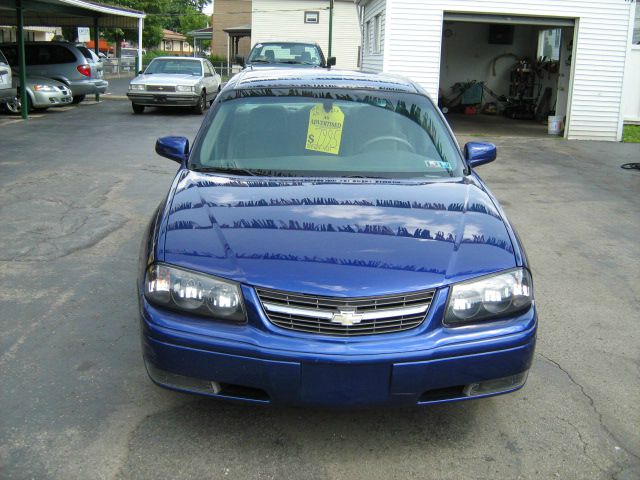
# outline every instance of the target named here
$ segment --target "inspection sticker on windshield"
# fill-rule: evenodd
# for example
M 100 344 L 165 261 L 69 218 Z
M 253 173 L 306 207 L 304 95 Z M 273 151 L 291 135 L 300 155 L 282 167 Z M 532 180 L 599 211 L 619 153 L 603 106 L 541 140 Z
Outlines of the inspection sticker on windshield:
M 451 166 L 448 162 L 440 161 L 436 161 L 428 160 L 430 161 L 425 161 L 425 165 L 429 168 L 441 168 L 447 170 L 451 170 Z
M 309 150 L 337 155 L 339 154 L 341 139 L 344 123 L 344 114 L 339 107 L 334 106 L 327 112 L 322 104 L 317 104 L 311 109 L 309 117 L 309 122 L 305 149 Z

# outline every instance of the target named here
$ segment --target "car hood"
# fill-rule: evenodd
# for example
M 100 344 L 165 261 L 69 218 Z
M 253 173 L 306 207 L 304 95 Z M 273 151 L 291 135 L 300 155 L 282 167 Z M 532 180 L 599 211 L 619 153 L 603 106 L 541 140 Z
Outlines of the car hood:
M 249 68 L 252 70 L 280 69 L 284 69 L 313 68 L 323 68 L 319 65 L 299 64 L 295 64 L 273 63 L 257 63 L 255 64 L 249 64 L 244 68 Z
M 422 183 L 347 179 L 343 180 L 323 179 L 298 181 L 214 176 L 190 172 L 179 179 L 163 228 L 164 244 L 161 240 L 157 258 L 168 263 L 257 286 L 319 295 L 352 296 L 380 295 L 433 288 L 472 277 L 514 267 L 516 263 L 512 244 L 504 222 L 487 193 L 471 177 L 460 181 Z
M 196 76 L 188 74 L 141 74 L 133 79 L 130 83 L 135 84 L 169 85 L 194 85 L 200 80 L 200 76 Z

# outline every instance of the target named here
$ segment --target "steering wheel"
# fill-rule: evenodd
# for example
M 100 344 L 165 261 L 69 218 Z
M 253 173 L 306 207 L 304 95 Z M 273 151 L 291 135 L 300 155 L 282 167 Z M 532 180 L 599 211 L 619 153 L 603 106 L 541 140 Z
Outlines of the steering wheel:
M 415 153 L 415 148 L 410 142 L 405 139 L 395 136 L 380 136 L 369 140 L 363 144 L 359 150 L 361 152 L 368 150 L 371 146 L 377 143 L 384 142 L 394 142 L 403 145 L 409 152 Z

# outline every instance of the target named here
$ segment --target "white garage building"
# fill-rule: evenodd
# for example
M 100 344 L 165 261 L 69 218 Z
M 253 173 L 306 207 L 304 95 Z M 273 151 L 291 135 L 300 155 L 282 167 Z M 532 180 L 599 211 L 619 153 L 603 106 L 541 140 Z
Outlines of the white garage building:
M 326 56 L 328 56 L 329 18 L 328 0 L 253 0 L 251 34 L 252 44 L 274 40 L 283 40 L 318 43 Z M 336 67 L 341 69 L 356 70 L 358 66 L 361 39 L 357 8 L 352 0 L 335 0 L 334 5 L 332 33 L 332 49 L 331 56 L 336 57 Z
M 524 118 L 525 105 L 518 111 L 509 101 L 516 96 L 544 109 L 543 101 L 556 115 L 564 118 L 564 137 L 571 139 L 592 139 L 617 141 L 621 139 L 625 106 L 623 92 L 625 67 L 632 54 L 632 43 L 637 3 L 633 0 L 529 0 L 516 2 L 503 0 L 358 0 L 363 38 L 362 70 L 367 71 L 382 71 L 406 75 L 421 84 L 436 101 L 440 97 L 450 99 L 473 82 L 482 83 L 483 103 L 494 102 L 502 108 L 507 104 L 511 118 Z M 536 74 L 528 85 L 527 63 L 519 63 L 523 59 L 536 66 Z M 538 62 L 540 56 L 545 56 L 545 62 Z

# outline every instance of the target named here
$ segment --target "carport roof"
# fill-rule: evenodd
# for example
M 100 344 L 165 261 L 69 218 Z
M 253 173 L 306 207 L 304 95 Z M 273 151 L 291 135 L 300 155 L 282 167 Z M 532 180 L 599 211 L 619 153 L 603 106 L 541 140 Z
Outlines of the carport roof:
M 145 13 L 127 8 L 113 6 L 97 2 L 84 0 L 23 0 L 24 22 L 25 26 L 49 26 L 53 27 L 82 26 L 94 26 L 94 19 L 97 19 L 99 27 L 108 28 L 138 29 L 138 19 L 145 18 Z M 0 25 L 17 26 L 17 21 L 15 0 L 0 0 Z

